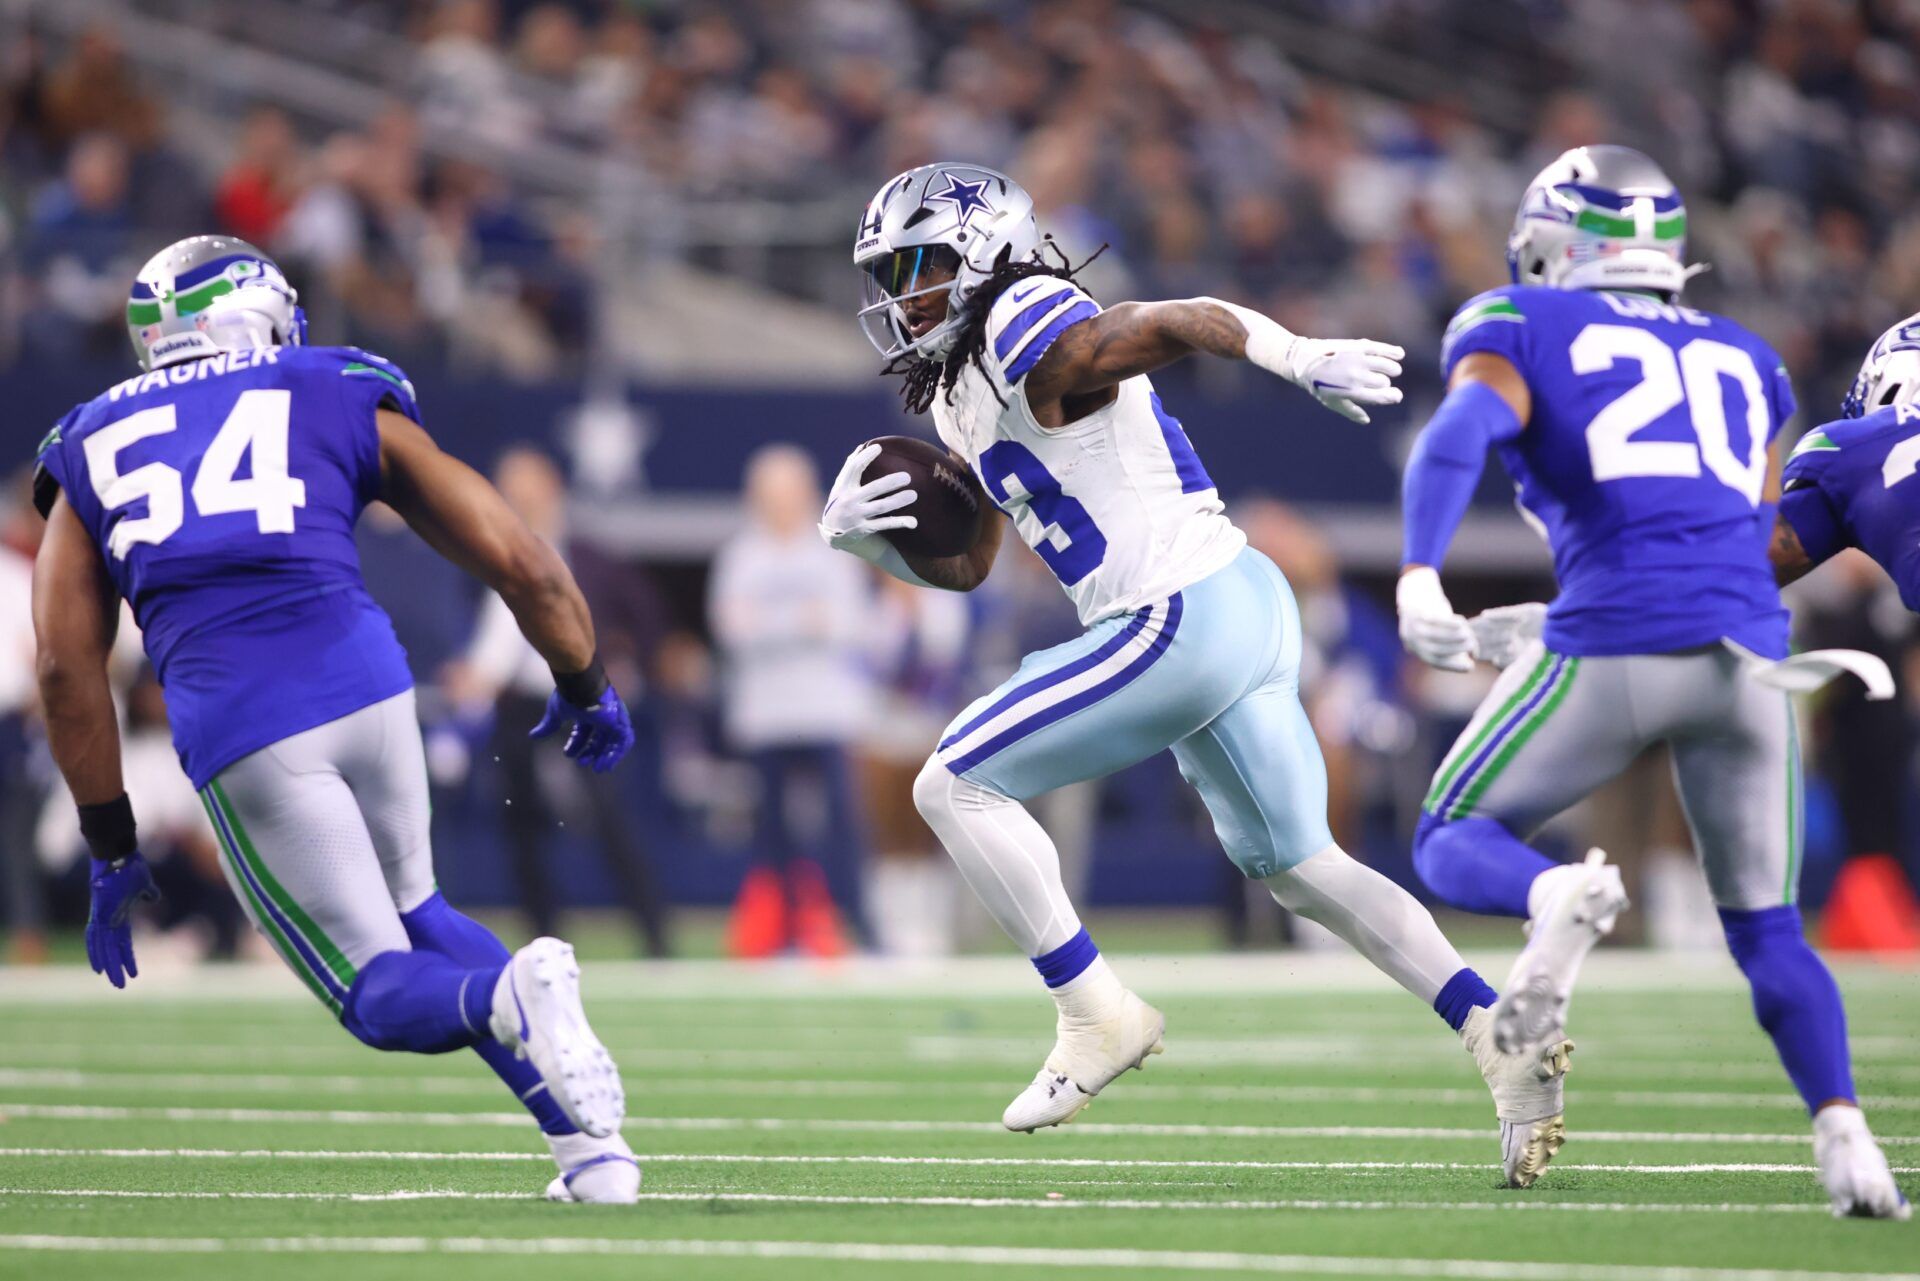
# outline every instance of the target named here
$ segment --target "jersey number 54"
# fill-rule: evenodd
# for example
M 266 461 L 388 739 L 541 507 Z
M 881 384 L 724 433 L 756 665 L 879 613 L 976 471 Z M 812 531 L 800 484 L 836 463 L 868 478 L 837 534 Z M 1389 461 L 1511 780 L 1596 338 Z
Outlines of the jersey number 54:
M 253 389 L 242 392 L 199 461 L 190 493 L 201 516 L 253 511 L 259 532 L 285 534 L 295 531 L 295 509 L 306 506 L 306 483 L 288 474 L 288 450 L 291 392 L 285 389 Z M 138 411 L 91 434 L 83 443 L 91 485 L 102 506 L 111 511 L 145 498 L 149 501 L 146 516 L 115 521 L 109 537 L 109 550 L 116 559 L 125 559 L 134 545 L 162 543 L 183 526 L 184 503 L 181 471 L 166 463 L 152 462 L 121 474 L 117 456 L 136 441 L 177 431 L 176 406 L 167 404 Z M 251 451 L 251 477 L 237 478 L 242 460 Z

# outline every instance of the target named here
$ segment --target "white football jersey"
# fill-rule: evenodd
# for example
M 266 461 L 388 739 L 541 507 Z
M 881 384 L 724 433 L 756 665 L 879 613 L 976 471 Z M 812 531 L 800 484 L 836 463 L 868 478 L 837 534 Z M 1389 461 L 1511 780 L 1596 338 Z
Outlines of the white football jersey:
M 960 372 L 949 404 L 944 390 L 936 391 L 931 408 L 942 443 L 972 466 L 991 499 L 1013 520 L 1024 540 L 1054 572 L 1076 607 L 1083 625 L 1146 607 L 1224 567 L 1246 545 L 1245 535 L 1224 516 L 1224 505 L 1179 422 L 1166 413 L 1146 376 L 1123 380 L 1113 403 L 1057 430 L 1039 426 L 1027 403 L 1022 380 L 1064 331 L 1098 313 L 1098 304 L 1067 280 L 1037 275 L 1006 288 L 989 312 L 982 373 L 969 361 Z

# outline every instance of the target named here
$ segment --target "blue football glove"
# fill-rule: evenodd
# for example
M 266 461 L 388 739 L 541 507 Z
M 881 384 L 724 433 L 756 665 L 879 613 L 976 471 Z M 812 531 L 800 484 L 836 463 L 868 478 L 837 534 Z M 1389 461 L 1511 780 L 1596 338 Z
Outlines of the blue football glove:
M 116 988 L 124 988 L 128 977 L 138 977 L 127 920 L 135 902 L 155 902 L 160 896 L 147 863 L 138 851 L 114 861 L 91 859 L 90 894 L 90 913 L 85 932 L 86 951 L 92 970 L 105 975 Z
M 563 749 L 566 756 L 597 773 L 604 773 L 615 766 L 633 746 L 635 737 L 627 709 L 614 688 L 609 684 L 591 707 L 581 708 L 570 702 L 556 690 L 549 697 L 544 715 L 528 736 L 537 739 L 547 737 L 569 722 L 573 724 Z

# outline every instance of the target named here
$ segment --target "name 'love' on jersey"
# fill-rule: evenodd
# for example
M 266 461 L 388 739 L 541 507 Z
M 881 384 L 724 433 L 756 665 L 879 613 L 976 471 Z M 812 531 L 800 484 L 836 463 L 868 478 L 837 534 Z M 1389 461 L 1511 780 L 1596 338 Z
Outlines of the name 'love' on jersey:
M 1861 417 L 1830 422 L 1805 434 L 1786 463 L 1780 513 L 1791 524 L 1809 558 L 1816 564 L 1851 546 L 1865 551 L 1892 576 L 1908 609 L 1920 611 L 1920 471 L 1920 405 L 1901 405 L 1878 410 Z
M 937 393 L 931 406 L 941 441 L 972 466 L 990 497 L 1013 520 L 1022 537 L 1056 575 L 1086 625 L 1160 601 L 1227 565 L 1245 544 L 1245 535 L 1224 516 L 1224 504 L 1179 422 L 1166 413 L 1145 375 L 1121 381 L 1114 402 L 1057 430 L 1040 426 L 1025 398 L 1024 379 L 1062 334 L 1099 313 L 1098 304 L 1062 277 L 1036 276 L 1014 282 L 997 298 L 987 316 L 983 374 L 969 362 L 956 381 L 952 403 Z
M 418 421 L 412 386 L 394 365 L 357 349 L 294 346 L 224 352 L 129 379 L 67 414 L 41 446 L 34 496 L 45 514 L 61 491 L 94 540 L 121 595 L 129 602 L 164 690 L 176 749 L 196 789 L 252 751 L 402 693 L 413 683 L 391 623 L 364 587 L 352 530 L 361 511 L 379 492 L 381 468 L 375 409 L 384 403 Z
M 1544 641 L 1553 652 L 1582 656 L 1666 653 L 1731 639 L 1771 659 L 1786 655 L 1788 625 L 1768 559 L 1771 513 L 1762 507 L 1770 443 L 1795 408 L 1790 382 L 1777 354 L 1736 322 L 1640 294 L 1509 286 L 1480 295 L 1459 310 L 1448 329 L 1441 359 L 1446 376 L 1472 352 L 1493 352 L 1512 362 L 1531 391 L 1531 419 L 1517 437 L 1497 446 L 1523 510 L 1536 518 L 1550 544 L 1560 591 L 1548 614 Z

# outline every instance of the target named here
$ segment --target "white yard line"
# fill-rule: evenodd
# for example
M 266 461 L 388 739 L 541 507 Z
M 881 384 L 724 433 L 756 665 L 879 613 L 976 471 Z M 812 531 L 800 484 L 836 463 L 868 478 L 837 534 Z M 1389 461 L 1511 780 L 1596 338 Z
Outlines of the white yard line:
M 529 1122 L 526 1113 L 319 1109 L 138 1107 L 0 1102 L 0 1118 L 76 1121 L 164 1121 L 456 1127 L 525 1127 Z M 1491 1130 L 1481 1128 L 1402 1126 L 1298 1126 L 1080 1123 L 1072 1126 L 1072 1135 L 1144 1138 L 1351 1139 L 1397 1139 L 1486 1142 Z M 1004 1129 L 992 1121 L 809 1118 L 627 1116 L 622 1127 L 628 1131 L 786 1131 L 816 1133 L 1000 1134 Z M 1708 1145 L 1809 1145 L 1807 1133 L 1770 1133 L 1579 1130 L 1582 1142 Z M 1878 1136 L 1883 1146 L 1920 1145 L 1920 1136 Z
M 636 1001 L 683 1000 L 839 1000 L 859 998 L 914 1001 L 1037 995 L 1033 973 L 1012 954 L 999 954 L 940 960 L 854 957 L 824 964 L 799 959 L 760 963 L 691 960 L 660 962 L 591 961 L 587 967 L 587 998 Z M 1315 1002 L 1330 993 L 1387 994 L 1397 990 L 1372 965 L 1350 952 L 1152 954 L 1108 953 L 1139 990 L 1167 995 L 1215 995 L 1240 1000 L 1258 996 L 1293 997 Z M 1725 953 L 1689 954 L 1677 965 L 1672 954 L 1602 948 L 1582 970 L 1582 993 L 1744 992 L 1747 986 Z M 202 1000 L 310 1003 L 312 999 L 294 976 L 279 964 L 200 966 L 153 962 L 140 976 L 144 1004 L 159 1000 Z M 110 1002 L 120 995 L 82 964 L 0 971 L 0 1002 L 24 1005 Z M 1466 960 L 1484 973 L 1505 973 L 1522 941 L 1516 930 L 1511 948 L 1470 952 Z M 1858 963 L 1838 966 L 1843 988 L 1855 974 L 1883 978 L 1886 969 Z
M 0 1187 L 0 1196 L 51 1196 L 82 1199 L 223 1200 L 382 1202 L 403 1202 L 433 1200 L 461 1200 L 484 1201 L 538 1199 L 532 1192 L 449 1190 L 400 1190 L 376 1192 L 234 1190 L 230 1191 L 101 1189 L 45 1189 L 26 1187 Z
M 376 1052 L 360 1048 L 341 1036 L 320 1045 L 271 1044 L 245 1047 L 143 1043 L 139 1056 L 144 1065 L 228 1069 L 237 1066 L 282 1065 L 351 1071 L 381 1062 Z M 849 1056 L 832 1047 L 813 1051 L 785 1050 L 666 1049 L 615 1045 L 611 1049 L 631 1081 L 647 1070 L 726 1069 L 730 1070 L 845 1069 Z M 1340 1068 L 1340 1075 L 1394 1074 L 1404 1054 L 1385 1059 L 1356 1043 L 1335 1048 L 1322 1044 L 1293 1052 L 1228 1055 L 1225 1060 L 1193 1057 L 1193 1041 L 1177 1041 L 1178 1057 L 1154 1063 L 1155 1074 L 1163 1077 L 1226 1066 L 1274 1070 L 1315 1065 Z M 1608 1053 L 1605 1043 L 1585 1038 L 1579 1056 L 1581 1063 L 1624 1073 L 1642 1070 L 1669 1079 L 1762 1083 L 1776 1088 L 1784 1078 L 1779 1066 L 1758 1049 L 1752 1061 L 1695 1061 L 1682 1057 Z M 19 1071 L 45 1063 L 59 1069 L 123 1063 L 126 1056 L 105 1043 L 35 1041 L 0 1045 L 0 1064 Z M 1881 1061 L 1857 1065 L 1861 1075 L 1883 1086 L 1920 1085 L 1920 1063 Z M 1043 1048 L 1037 1041 L 1022 1054 L 999 1050 L 985 1057 L 966 1054 L 945 1061 L 950 1067 L 1013 1064 L 1029 1069 Z M 897 1054 L 862 1050 L 858 1057 L 863 1064 L 890 1063 L 923 1067 L 941 1062 L 907 1047 Z M 1459 1049 L 1442 1039 L 1438 1058 L 1452 1060 Z M 367 1080 L 405 1080 L 405 1074 L 373 1072 Z M 1287 1086 L 1244 1086 L 1285 1092 Z M 1216 1042 L 1220 1045 L 1246 1045 L 1242 1042 Z
M 1669 1214 L 1831 1213 L 1824 1202 L 1755 1203 L 1674 1203 L 1562 1202 L 1521 1199 L 1502 1201 L 1394 1201 L 1334 1199 L 1247 1199 L 1231 1200 L 1119 1198 L 1051 1199 L 1045 1194 L 1022 1196 L 927 1196 L 764 1193 L 730 1190 L 641 1191 L 641 1201 L 692 1203 L 731 1202 L 774 1204 L 981 1209 L 1106 1210 L 1187 1212 L 1203 1211 L 1492 1212 L 1660 1213 Z M 336 1202 L 401 1202 L 427 1200 L 538 1200 L 534 1192 L 469 1191 L 425 1189 L 370 1193 L 330 1191 L 231 1191 L 0 1187 L 0 1196 L 52 1196 L 65 1199 L 242 1200 Z
M 1322 1275 L 1459 1278 L 1474 1281 L 1916 1281 L 1917 1274 L 1547 1263 L 1532 1261 L 1293 1255 L 1130 1249 L 1080 1249 L 755 1240 L 659 1240 L 568 1237 L 525 1238 L 347 1237 L 94 1237 L 21 1234 L 0 1237 L 0 1249 L 102 1253 L 222 1254 L 285 1253 L 308 1254 L 583 1256 L 800 1260 L 1035 1269 L 1160 1269 L 1197 1272 L 1247 1272 L 1274 1275 Z
M 1186 1063 L 1241 1067 L 1267 1067 L 1332 1064 L 1370 1058 L 1389 1051 L 1395 1060 L 1454 1061 L 1463 1053 L 1456 1039 L 1445 1036 L 1417 1037 L 1402 1033 L 1363 1033 L 1311 1032 L 1299 1035 L 1224 1039 L 1181 1036 L 1170 1030 L 1167 1043 L 1169 1053 L 1177 1052 Z M 921 1064 L 956 1064 L 1029 1065 L 1037 1061 L 1035 1039 L 1012 1035 L 913 1035 L 906 1040 L 905 1057 Z M 1723 1046 L 1723 1038 L 1669 1031 L 1633 1037 L 1634 1062 L 1665 1062 L 1648 1058 L 1647 1050 L 1662 1050 L 1675 1057 L 1695 1056 Z M 1856 1061 L 1874 1064 L 1883 1059 L 1910 1060 L 1920 1048 L 1920 1039 L 1903 1037 L 1854 1038 L 1849 1044 Z M 1602 1055 L 1612 1065 L 1630 1061 Z
M 500 1084 L 479 1070 L 467 1076 L 374 1074 L 365 1075 L 234 1072 L 165 1073 L 0 1067 L 0 1088 L 177 1090 L 193 1093 L 244 1091 L 356 1095 L 381 1089 L 398 1093 L 500 1095 Z M 1012 1087 L 999 1081 L 929 1082 L 848 1079 L 728 1077 L 645 1078 L 628 1077 L 628 1094 L 643 1097 L 650 1094 L 762 1095 L 774 1097 L 922 1098 L 956 1094 L 1006 1095 Z M 1489 1100 L 1484 1088 L 1287 1085 L 1202 1086 L 1128 1082 L 1125 1096 L 1142 1101 L 1279 1103 L 1326 1102 L 1485 1106 Z M 1578 1094 L 1581 1103 L 1700 1109 L 1762 1107 L 1801 1108 L 1801 1100 L 1790 1094 L 1726 1091 L 1583 1090 Z M 1920 1111 L 1920 1097 L 1869 1096 L 1864 1105 L 1876 1111 Z
M 1120 1168 L 1341 1171 L 1429 1170 L 1480 1171 L 1495 1168 L 1491 1162 L 1051 1158 L 1021 1157 L 960 1157 L 874 1154 L 757 1154 L 641 1153 L 637 1157 L 644 1164 L 706 1164 L 881 1165 L 952 1167 L 1093 1169 L 1108 1170 Z M 0 1157 L 139 1159 L 240 1159 L 414 1162 L 550 1162 L 548 1154 L 519 1151 L 478 1152 L 309 1149 L 0 1147 Z M 1553 1169 L 1644 1174 L 1755 1173 L 1811 1173 L 1811 1163 L 1578 1163 L 1561 1161 Z M 1899 1166 L 1894 1173 L 1920 1173 L 1920 1166 Z

